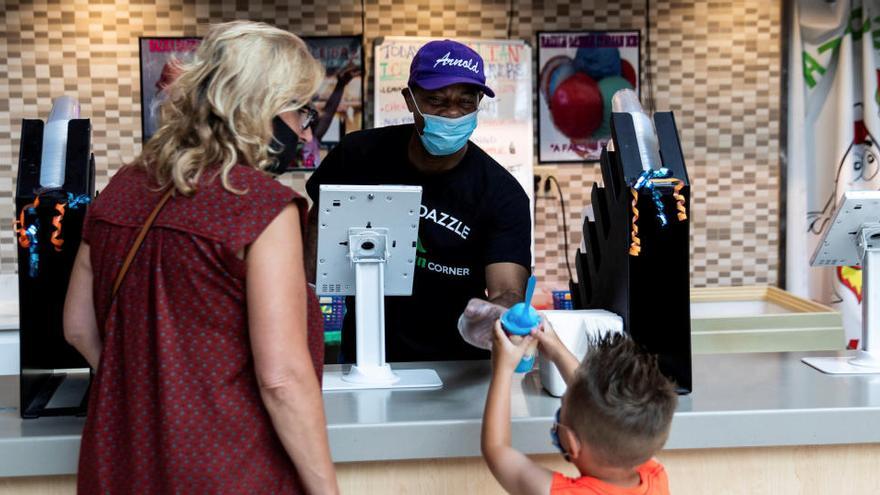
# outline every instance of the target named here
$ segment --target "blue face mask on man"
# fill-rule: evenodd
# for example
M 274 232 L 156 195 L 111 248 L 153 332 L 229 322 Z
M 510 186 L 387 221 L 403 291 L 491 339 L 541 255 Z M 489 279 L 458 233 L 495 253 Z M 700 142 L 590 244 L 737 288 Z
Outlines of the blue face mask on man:
M 417 111 L 424 121 L 424 129 L 419 136 L 425 148 L 431 155 L 440 156 L 445 156 L 453 154 L 463 148 L 477 126 L 477 110 L 457 118 L 450 118 L 423 113 L 419 108 L 411 88 L 410 94 Z

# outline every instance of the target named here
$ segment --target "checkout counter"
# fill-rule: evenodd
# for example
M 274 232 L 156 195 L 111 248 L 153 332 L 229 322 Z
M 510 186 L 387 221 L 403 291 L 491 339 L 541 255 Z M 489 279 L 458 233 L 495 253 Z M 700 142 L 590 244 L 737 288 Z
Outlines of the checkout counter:
M 875 471 L 880 462 L 880 376 L 828 376 L 801 363 L 802 356 L 827 355 L 828 351 L 809 353 L 758 353 L 696 354 L 693 359 L 694 393 L 681 397 L 666 448 L 659 456 L 669 472 L 672 493 L 679 495 L 715 493 L 785 494 L 876 493 L 880 484 Z M 409 493 L 503 493 L 480 456 L 479 436 L 490 367 L 487 361 L 409 364 L 398 367 L 432 367 L 440 374 L 445 386 L 440 390 L 411 391 L 371 390 L 326 393 L 325 398 L 330 443 L 343 493 L 372 494 Z M 83 418 L 49 417 L 22 421 L 17 410 L 17 377 L 0 377 L 0 494 L 75 493 L 75 476 Z M 542 391 L 536 371 L 516 378 L 512 395 L 512 435 L 514 446 L 549 467 L 574 476 L 574 469 L 555 452 L 548 434 L 559 400 Z
M 624 236 L 607 239 L 588 237 L 593 251 L 578 254 L 579 280 L 591 282 L 575 292 L 583 307 L 607 307 L 623 317 L 629 332 L 662 355 L 665 343 L 650 332 L 658 325 L 654 315 L 663 315 L 664 332 L 675 333 L 676 352 L 682 351 L 684 367 L 672 369 L 689 394 L 681 396 L 666 447 L 658 456 L 668 470 L 672 494 L 681 495 L 718 493 L 819 494 L 879 493 L 880 483 L 875 469 L 880 463 L 880 375 L 838 376 L 824 374 L 800 362 L 804 356 L 825 355 L 842 342 L 839 316 L 812 302 L 797 300 L 776 289 L 708 290 L 688 295 L 688 181 L 672 114 L 655 114 L 660 150 L 669 169 L 644 170 L 636 147 L 635 115 L 613 114 L 613 132 L 621 150 L 603 152 L 602 167 L 606 185 L 617 179 L 616 192 L 625 191 L 641 177 L 654 177 L 658 188 L 669 186 L 666 210 L 679 213 L 667 231 L 648 212 L 664 203 L 649 190 L 615 195 L 594 188 L 593 205 L 607 199 L 605 224 L 623 230 Z M 331 450 L 343 494 L 482 494 L 503 493 L 480 456 L 480 426 L 490 374 L 489 361 L 395 364 L 395 370 L 435 369 L 443 383 L 442 388 L 419 390 L 388 389 L 335 391 L 324 394 Z M 18 376 L 0 377 L 0 494 L 74 494 L 83 417 L 44 415 L 34 419 L 21 419 Z M 513 446 L 548 467 L 575 477 L 577 471 L 552 446 L 549 433 L 560 400 L 543 391 L 537 370 L 515 377 L 511 401 Z M 651 309 L 653 291 L 638 291 L 658 280 L 664 281 L 664 306 Z M 603 244 L 629 235 L 638 232 L 628 253 L 618 253 Z M 700 299 L 716 305 L 707 311 L 694 310 Z M 643 212 L 636 231 L 633 209 Z M 757 315 L 748 315 L 749 308 L 758 307 Z M 328 366 L 327 371 L 340 372 L 339 366 Z M 615 166 L 625 173 L 611 176 Z M 614 301 L 597 300 L 615 294 Z

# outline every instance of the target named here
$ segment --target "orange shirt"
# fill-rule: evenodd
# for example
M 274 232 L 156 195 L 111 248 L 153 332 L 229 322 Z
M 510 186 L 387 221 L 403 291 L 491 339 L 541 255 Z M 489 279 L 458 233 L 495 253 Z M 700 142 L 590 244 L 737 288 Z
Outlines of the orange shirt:
M 616 486 L 589 476 L 585 476 L 578 478 L 568 478 L 559 472 L 554 472 L 550 491 L 550 495 L 669 495 L 668 480 L 665 470 L 660 463 L 653 459 L 638 467 L 637 471 L 641 480 L 639 486 L 627 488 Z

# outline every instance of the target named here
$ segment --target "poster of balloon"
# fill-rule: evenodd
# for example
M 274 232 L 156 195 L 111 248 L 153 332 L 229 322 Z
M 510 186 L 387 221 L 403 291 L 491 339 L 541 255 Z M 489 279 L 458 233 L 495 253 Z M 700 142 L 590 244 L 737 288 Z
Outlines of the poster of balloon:
M 602 149 L 610 138 L 611 97 L 620 89 L 639 90 L 640 33 L 636 31 L 580 31 L 576 32 L 539 32 L 537 36 L 538 46 L 538 80 L 539 162 L 586 162 L 599 160 Z

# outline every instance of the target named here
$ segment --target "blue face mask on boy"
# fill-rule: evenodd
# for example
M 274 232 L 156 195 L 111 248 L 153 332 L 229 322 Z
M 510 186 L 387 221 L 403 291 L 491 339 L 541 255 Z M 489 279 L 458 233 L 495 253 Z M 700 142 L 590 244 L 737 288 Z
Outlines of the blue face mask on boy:
M 477 111 L 455 118 L 450 118 L 422 113 L 410 88 L 410 93 L 417 112 L 424 118 L 424 129 L 419 136 L 426 150 L 431 154 L 437 156 L 445 156 L 453 154 L 463 148 L 477 126 Z
M 560 423 L 561 407 L 556 411 L 555 418 L 555 422 L 551 428 L 550 433 L 552 443 L 559 451 L 563 456 L 565 460 L 569 462 L 571 461 L 569 453 L 565 450 L 561 443 L 560 438 L 558 433 L 558 429 L 565 426 Z

